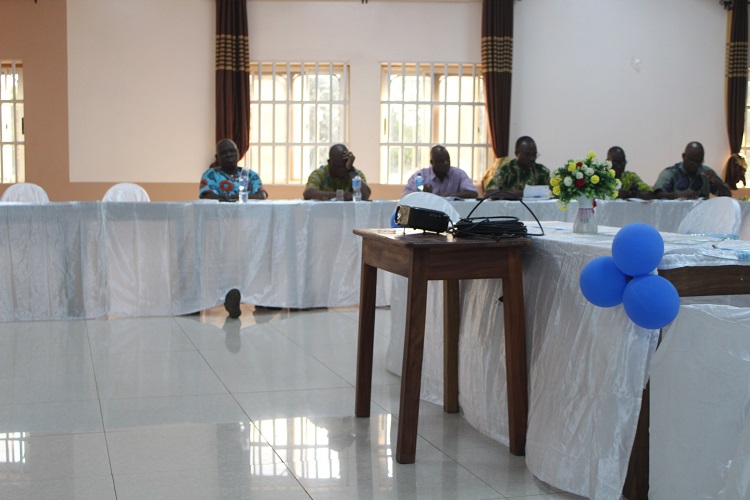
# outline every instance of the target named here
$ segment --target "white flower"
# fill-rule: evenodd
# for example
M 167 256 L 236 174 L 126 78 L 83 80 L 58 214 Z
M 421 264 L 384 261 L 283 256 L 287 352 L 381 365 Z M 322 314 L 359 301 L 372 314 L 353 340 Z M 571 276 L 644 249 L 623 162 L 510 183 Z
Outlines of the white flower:
M 575 174 L 576 179 L 580 179 L 583 178 L 583 173 L 580 171 L 576 171 Z
M 606 160 L 605 159 L 604 164 L 606 167 L 607 168 L 612 168 L 612 164 L 610 160 Z
M 585 174 L 588 176 L 592 176 L 594 173 L 594 169 L 589 167 L 587 169 L 586 167 Z
M 571 177 L 565 177 L 563 181 L 563 183 L 567 186 L 571 186 L 573 182 L 573 181 Z
M 621 189 L 622 185 L 621 181 L 620 179 L 616 179 L 616 182 L 615 187 L 617 190 Z

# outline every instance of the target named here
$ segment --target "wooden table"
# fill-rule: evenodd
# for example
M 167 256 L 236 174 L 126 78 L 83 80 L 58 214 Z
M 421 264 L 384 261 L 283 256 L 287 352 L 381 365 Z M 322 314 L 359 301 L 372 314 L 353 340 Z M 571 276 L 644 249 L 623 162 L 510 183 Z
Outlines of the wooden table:
M 750 294 L 750 266 L 698 266 L 659 270 L 658 274 L 671 282 L 675 287 L 681 297 L 746 294 Z M 639 416 L 638 425 L 629 463 L 628 472 L 623 490 L 623 495 L 630 500 L 647 500 L 649 488 L 649 421 L 650 404 L 649 383 L 643 391 L 641 411 Z
M 408 289 L 396 459 L 400 464 L 413 463 L 415 459 L 424 339 L 427 287 L 428 280 L 444 280 L 444 410 L 450 413 L 458 412 L 458 375 L 459 279 L 503 279 L 503 292 L 510 451 L 516 455 L 524 455 L 525 449 L 528 409 L 527 365 L 521 252 L 531 241 L 527 238 L 510 238 L 497 241 L 482 239 L 455 238 L 449 235 L 426 233 L 420 230 L 384 229 L 354 229 L 354 233 L 363 238 L 355 412 L 357 417 L 369 417 L 371 393 L 377 268 L 407 277 Z

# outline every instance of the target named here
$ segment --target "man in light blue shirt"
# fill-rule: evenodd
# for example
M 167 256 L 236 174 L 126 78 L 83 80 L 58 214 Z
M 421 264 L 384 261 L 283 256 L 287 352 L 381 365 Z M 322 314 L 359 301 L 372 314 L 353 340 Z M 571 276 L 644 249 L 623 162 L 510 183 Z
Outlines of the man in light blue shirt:
M 478 193 L 472 181 L 466 172 L 459 168 L 450 166 L 450 156 L 445 147 L 438 145 L 431 148 L 430 159 L 431 167 L 422 168 L 410 177 L 401 196 L 417 191 L 416 181 L 417 175 L 421 173 L 423 181 L 423 191 L 432 193 L 443 197 L 476 198 Z

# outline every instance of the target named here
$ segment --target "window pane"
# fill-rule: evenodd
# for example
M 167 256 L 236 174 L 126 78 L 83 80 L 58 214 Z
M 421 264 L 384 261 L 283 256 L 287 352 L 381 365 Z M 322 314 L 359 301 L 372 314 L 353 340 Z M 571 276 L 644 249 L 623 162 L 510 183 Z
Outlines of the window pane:
M 13 111 L 13 103 L 3 103 L 0 107 L 0 119 L 2 123 L 2 129 L 0 132 L 0 141 L 5 142 L 13 142 L 15 135 L 15 121 Z
M 273 121 L 273 104 L 260 104 L 260 122 L 264 125 L 260 127 L 260 143 L 269 143 L 273 141 L 273 129 L 272 125 Z
M 470 143 L 474 142 L 473 137 L 474 133 L 473 121 L 474 119 L 473 106 L 461 106 L 459 111 L 460 119 L 460 123 L 458 128 L 459 138 L 458 142 L 463 143 Z
M 413 104 L 404 105 L 403 142 L 408 143 L 416 143 L 417 107 Z
M 316 125 L 317 133 L 317 142 L 331 142 L 330 125 L 330 111 L 328 106 L 318 106 L 317 109 Z
M 389 137 L 391 142 L 401 142 L 401 115 L 402 105 L 398 104 L 390 105 L 389 122 Z
M 15 154 L 16 148 L 10 145 L 2 145 L 2 160 L 3 170 L 2 175 L 3 183 L 12 183 L 17 181 L 15 179 L 16 175 L 16 161 Z
M 275 112 L 274 135 L 273 141 L 277 143 L 282 142 L 287 142 L 288 138 L 287 134 L 288 128 L 288 105 L 284 104 L 276 104 L 274 107 Z

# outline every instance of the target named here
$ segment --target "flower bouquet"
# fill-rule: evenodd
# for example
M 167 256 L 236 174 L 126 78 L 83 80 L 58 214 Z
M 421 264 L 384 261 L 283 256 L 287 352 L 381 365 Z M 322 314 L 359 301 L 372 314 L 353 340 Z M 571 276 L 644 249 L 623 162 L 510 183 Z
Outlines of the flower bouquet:
M 608 160 L 601 163 L 597 161 L 595 153 L 590 152 L 584 159 L 574 160 L 569 160 L 566 165 L 555 170 L 550 180 L 552 192 L 558 199 L 558 204 L 562 210 L 566 210 L 570 201 L 577 200 L 579 209 L 574 227 L 574 232 L 597 234 L 597 229 L 593 212 L 593 199 L 615 199 L 622 184 L 620 180 L 615 178 L 615 172 Z

